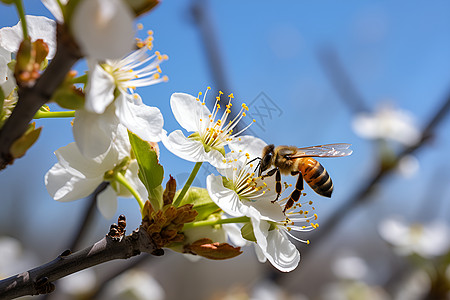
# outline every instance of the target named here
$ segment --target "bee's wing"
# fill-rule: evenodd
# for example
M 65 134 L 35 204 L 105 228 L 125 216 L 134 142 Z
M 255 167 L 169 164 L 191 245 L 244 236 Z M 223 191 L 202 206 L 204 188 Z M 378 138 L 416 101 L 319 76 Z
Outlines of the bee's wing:
M 353 151 L 349 148 L 352 144 L 342 143 L 338 143 L 334 144 L 330 144 L 315 146 L 308 147 L 298 148 L 296 153 L 291 156 L 292 159 L 296 158 L 307 157 L 341 157 L 350 155 Z

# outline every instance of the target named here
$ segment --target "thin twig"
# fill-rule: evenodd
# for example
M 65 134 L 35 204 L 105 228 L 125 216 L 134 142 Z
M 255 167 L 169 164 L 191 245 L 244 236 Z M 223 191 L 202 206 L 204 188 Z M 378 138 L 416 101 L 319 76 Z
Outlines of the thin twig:
M 0 281 L 0 299 L 11 299 L 27 295 L 45 294 L 53 291 L 54 289 L 52 282 L 71 274 L 111 260 L 120 259 L 126 259 L 139 254 L 142 252 L 154 253 L 155 248 L 151 241 L 149 236 L 145 230 L 138 229 L 128 236 L 115 236 L 110 233 L 104 238 L 92 245 L 84 249 L 74 253 L 66 251 L 52 261 L 48 263 L 23 273 L 8 278 Z M 162 254 L 158 251 L 158 255 Z
M 355 113 L 366 112 L 370 111 L 366 104 L 366 102 L 361 95 L 355 86 L 340 60 L 335 50 L 330 45 L 319 49 L 317 53 L 320 62 L 329 80 L 330 81 L 343 102 Z
M 93 217 L 96 210 L 95 209 L 98 195 L 107 188 L 110 182 L 102 182 L 96 189 L 88 198 L 88 204 L 85 211 L 83 215 L 84 217 L 79 224 L 81 224 L 78 229 L 69 245 L 68 249 L 70 249 L 73 251 L 78 250 L 80 243 L 88 228 L 91 223 Z

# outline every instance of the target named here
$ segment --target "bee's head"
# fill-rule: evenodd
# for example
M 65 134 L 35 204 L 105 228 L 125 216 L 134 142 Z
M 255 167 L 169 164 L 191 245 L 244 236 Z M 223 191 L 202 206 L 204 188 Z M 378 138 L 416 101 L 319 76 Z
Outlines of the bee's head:
M 271 165 L 272 164 L 272 160 L 274 153 L 274 146 L 275 145 L 271 144 L 264 147 L 262 152 L 262 156 L 259 169 L 258 176 L 261 176 L 261 173 L 268 169 Z

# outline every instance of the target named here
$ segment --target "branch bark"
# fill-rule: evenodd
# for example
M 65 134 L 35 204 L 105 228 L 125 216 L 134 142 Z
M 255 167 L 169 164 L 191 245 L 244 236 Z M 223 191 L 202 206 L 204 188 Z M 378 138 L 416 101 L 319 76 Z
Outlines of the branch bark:
M 116 236 L 112 230 L 107 236 L 94 244 L 73 254 L 68 249 L 52 261 L 23 273 L 15 275 L 0 281 L 0 299 L 12 299 L 27 295 L 32 295 L 45 294 L 53 291 L 54 287 L 52 282 L 66 276 L 102 263 L 118 259 L 126 259 L 138 255 L 142 252 L 146 252 L 156 255 L 163 255 L 162 249 L 156 249 L 150 238 L 144 229 L 137 229 L 128 236 Z
M 8 164 L 12 164 L 14 158 L 10 151 L 11 145 L 24 134 L 28 127 L 34 116 L 41 106 L 47 103 L 57 88 L 63 81 L 66 75 L 77 60 L 78 61 L 82 56 L 78 47 L 74 42 L 64 25 L 57 24 L 57 50 L 54 57 L 45 71 L 32 87 L 19 87 L 18 92 L 19 99 L 10 117 L 0 130 L 0 170 L 4 169 Z

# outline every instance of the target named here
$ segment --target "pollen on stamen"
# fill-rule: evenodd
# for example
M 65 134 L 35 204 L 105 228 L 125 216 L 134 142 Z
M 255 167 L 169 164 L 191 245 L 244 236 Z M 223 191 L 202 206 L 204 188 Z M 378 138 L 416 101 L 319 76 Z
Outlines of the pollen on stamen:
M 144 27 L 142 23 L 138 23 L 137 25 L 137 29 L 140 30 L 142 30 Z

